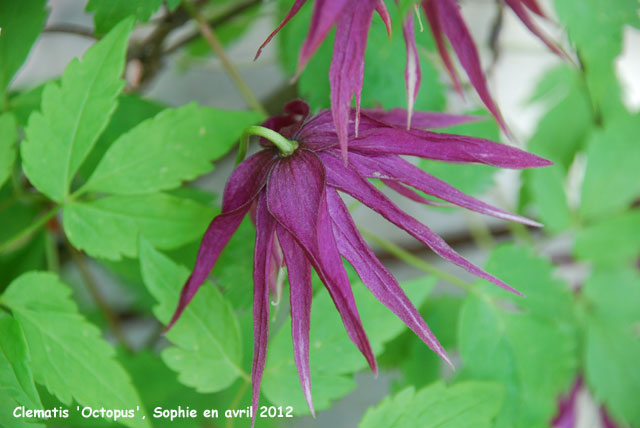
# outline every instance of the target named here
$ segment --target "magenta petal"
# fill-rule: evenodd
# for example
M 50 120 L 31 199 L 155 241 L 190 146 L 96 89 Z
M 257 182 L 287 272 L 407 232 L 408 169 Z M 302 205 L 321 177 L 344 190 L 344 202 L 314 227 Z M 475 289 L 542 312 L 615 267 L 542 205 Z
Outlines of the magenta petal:
M 422 5 L 435 41 L 437 49 L 456 90 L 461 96 L 464 96 L 455 68 L 453 65 L 444 41 L 443 32 L 440 22 L 440 16 L 438 10 L 438 3 L 434 0 L 423 0 Z
M 333 223 L 334 235 L 340 252 L 354 268 L 364 283 L 378 300 L 395 314 L 424 341 L 426 345 L 450 365 L 452 365 L 445 351 L 391 273 L 382 265 L 362 238 L 342 200 L 335 190 L 328 190 L 327 195 L 328 206 Z
M 360 105 L 360 99 L 363 82 L 364 68 L 364 56 L 368 34 L 373 12 L 376 6 L 377 0 L 361 0 L 349 3 L 338 19 L 333 55 L 329 73 L 329 77 L 331 89 L 331 111 L 344 161 L 347 162 L 347 154 L 348 132 L 352 97 L 356 97 L 356 134 Z
M 387 31 L 388 36 L 391 37 L 392 33 L 392 21 L 385 3 L 384 0 L 378 0 L 376 5 L 375 10 L 379 15 L 384 23 Z
M 555 43 L 546 35 L 541 30 L 532 19 L 527 10 L 523 5 L 522 0 L 504 0 L 530 31 L 540 39 L 551 51 L 564 58 L 568 58 L 568 55 Z
M 563 399 L 560 399 L 558 403 L 558 412 L 552 422 L 552 428 L 575 428 L 577 417 L 577 398 L 579 390 L 582 388 L 583 381 L 581 375 L 574 384 L 568 397 Z
M 354 343 L 364 355 L 373 371 L 378 372 L 375 358 L 360 319 L 353 294 L 333 237 L 331 222 L 324 197 L 325 187 L 325 174 L 323 164 L 315 153 L 305 150 L 299 150 L 291 156 L 280 160 L 273 169 L 267 185 L 267 194 L 268 208 L 279 224 L 291 234 L 305 251 L 310 261 L 328 290 L 341 316 L 347 332 Z
M 462 66 L 465 70 L 473 86 L 483 102 L 488 109 L 496 119 L 504 131 L 509 133 L 508 129 L 497 106 L 491 96 L 489 91 L 484 73 L 482 69 L 481 62 L 473 40 L 464 20 L 460 13 L 458 3 L 454 0 L 431 0 L 426 3 L 437 3 L 437 8 L 438 18 L 443 31 L 446 35 Z
M 251 375 L 252 383 L 252 403 L 253 409 L 258 409 L 260 387 L 266 361 L 269 324 L 269 289 L 267 279 L 269 274 L 268 269 L 269 250 L 272 246 L 275 233 L 275 222 L 269 213 L 266 204 L 266 198 L 263 193 L 259 198 L 256 215 L 256 240 L 254 252 L 254 298 L 253 302 L 254 336 L 254 349 Z M 255 422 L 257 411 L 254 411 L 252 417 L 252 428 Z
M 456 115 L 438 112 L 423 112 L 419 111 L 413 113 L 411 117 L 411 128 L 425 130 L 432 129 L 443 128 L 471 122 L 486 120 L 488 118 L 483 116 L 460 115 Z M 409 117 L 407 110 L 399 108 L 395 108 L 387 111 L 380 109 L 365 109 L 361 110 L 361 114 L 372 118 L 390 126 L 405 128 Z
M 391 180 L 383 178 L 379 179 L 387 186 L 399 194 L 404 196 L 416 202 L 427 205 L 432 206 L 437 206 L 441 207 L 446 206 L 450 206 L 449 204 L 445 204 L 440 202 L 428 199 L 422 196 L 413 190 L 396 181 Z
M 201 242 L 194 268 L 182 289 L 177 308 L 171 320 L 163 332 L 168 331 L 177 321 L 188 304 L 209 275 L 222 251 L 239 226 L 254 200 L 266 182 L 266 178 L 274 159 L 273 153 L 262 151 L 246 159 L 235 169 L 227 183 L 224 191 L 222 213 L 214 218 L 208 227 Z
M 499 209 L 465 194 L 447 183 L 411 164 L 398 156 L 368 156 L 352 153 L 350 158 L 352 166 L 363 176 L 370 178 L 378 178 L 388 180 L 395 180 L 413 187 L 430 195 L 476 212 L 510 221 L 513 221 L 532 226 L 541 227 L 540 223 Z
M 314 9 L 311 21 L 309 32 L 300 50 L 298 66 L 296 76 L 300 74 L 310 59 L 326 37 L 329 31 L 336 21 L 348 2 L 348 0 L 315 0 Z
M 410 13 L 403 24 L 403 35 L 405 40 L 406 54 L 405 82 L 407 94 L 407 109 L 406 128 L 410 130 L 413 111 L 421 81 L 421 74 L 420 63 L 415 40 L 414 25 L 413 17 Z
M 469 262 L 453 250 L 445 241 L 426 226 L 404 212 L 399 208 L 382 193 L 356 172 L 352 167 L 344 165 L 339 159 L 329 152 L 324 152 L 319 155 L 323 161 L 327 174 L 327 184 L 350 195 L 381 215 L 389 221 L 402 229 L 430 248 L 441 257 L 465 269 L 474 275 L 487 280 L 510 292 L 521 295 L 520 293 L 502 281 L 477 267 Z
M 350 141 L 350 148 L 354 151 L 370 153 L 408 155 L 429 159 L 460 163 L 480 163 L 505 168 L 518 169 L 549 166 L 552 162 L 532 154 L 507 145 L 480 138 L 418 130 L 407 131 L 394 128 L 380 128 L 361 133 L 359 138 Z
M 281 23 L 267 38 L 262 44 L 259 48 L 254 58 L 254 61 L 259 57 L 263 49 L 282 28 L 297 14 L 300 9 L 306 2 L 306 0 L 296 0 L 290 10 Z
M 302 249 L 291 235 L 281 227 L 277 227 L 277 235 L 282 247 L 287 268 L 290 288 L 291 323 L 294 357 L 304 395 L 311 413 L 315 416 L 314 406 L 312 400 L 309 361 L 309 344 L 310 316 L 313 292 L 311 274 L 311 266 Z

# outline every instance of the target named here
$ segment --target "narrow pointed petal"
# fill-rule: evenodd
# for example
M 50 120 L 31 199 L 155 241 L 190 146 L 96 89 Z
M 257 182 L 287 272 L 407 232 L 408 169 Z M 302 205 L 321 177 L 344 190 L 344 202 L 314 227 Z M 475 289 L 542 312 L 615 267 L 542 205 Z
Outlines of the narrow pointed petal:
M 342 163 L 334 153 L 324 152 L 319 154 L 324 163 L 327 174 L 327 184 L 332 187 L 348 194 L 378 213 L 389 221 L 405 231 L 430 248 L 441 257 L 463 268 L 472 274 L 489 281 L 508 291 L 521 295 L 520 293 L 502 281 L 477 267 L 465 259 L 452 249 L 445 241 L 426 226 L 404 212 L 399 208 L 381 192 L 365 179 L 358 174 L 355 169 Z
M 440 16 L 438 10 L 438 3 L 433 0 L 423 0 L 422 5 L 426 16 L 440 56 L 456 90 L 463 98 L 464 95 L 457 73 L 449 55 L 444 39 L 443 31 L 440 22 Z
M 267 280 L 268 276 L 268 268 L 269 250 L 272 246 L 275 233 L 275 221 L 269 213 L 266 204 L 266 198 L 263 193 L 259 198 L 256 215 L 256 240 L 254 256 L 254 270 L 253 274 L 254 280 L 253 321 L 254 341 L 253 359 L 251 372 L 252 386 L 252 406 L 254 410 L 251 425 L 253 427 L 257 413 L 261 382 L 266 361 L 269 324 L 269 289 Z
M 407 94 L 407 109 L 406 128 L 411 129 L 411 121 L 415 103 L 421 82 L 421 74 L 420 63 L 415 40 L 414 24 L 413 15 L 410 13 L 403 24 L 403 36 L 405 40 L 406 54 L 405 83 Z
M 388 36 L 391 37 L 392 33 L 392 21 L 385 3 L 384 0 L 378 0 L 378 2 L 376 5 L 375 10 L 383 21 L 385 25 Z
M 309 361 L 309 343 L 310 317 L 313 291 L 312 287 L 311 266 L 303 250 L 297 243 L 290 233 L 280 226 L 277 229 L 277 235 L 281 245 L 287 267 L 290 288 L 291 324 L 294 356 L 303 392 L 311 413 L 315 417 L 315 412 L 312 400 Z
M 362 238 L 342 200 L 335 190 L 327 190 L 327 199 L 329 210 L 333 223 L 333 230 L 340 254 L 349 261 L 365 284 L 376 298 L 395 314 L 424 341 L 427 346 L 451 366 L 452 364 L 443 348 L 390 272 L 380 262 Z
M 422 196 L 410 188 L 397 181 L 390 180 L 388 179 L 380 178 L 385 185 L 393 190 L 399 194 L 404 196 L 416 202 L 427 205 L 432 206 L 437 206 L 442 207 L 446 206 L 449 207 L 452 205 L 428 199 Z
M 438 19 L 442 27 L 443 32 L 447 37 L 461 64 L 469 78 L 472 85 L 485 105 L 496 119 L 503 130 L 509 135 L 508 128 L 500 112 L 491 95 L 487 86 L 486 78 L 482 69 L 480 58 L 474 42 L 463 18 L 460 13 L 458 3 L 454 0 L 431 0 L 427 3 L 437 3 L 437 7 Z
M 552 51 L 561 57 L 567 59 L 569 58 L 567 54 L 539 28 L 539 26 L 535 23 L 527 10 L 523 5 L 522 0 L 504 0 L 530 31 L 535 35 Z
M 331 110 L 344 162 L 347 162 L 347 148 L 351 100 L 355 96 L 356 102 L 356 136 L 364 71 L 364 57 L 369 30 L 373 12 L 376 6 L 377 0 L 360 0 L 348 4 L 338 20 L 332 61 L 330 66 L 329 77 L 331 89 Z
M 299 55 L 299 59 L 296 76 L 300 74 L 310 59 L 326 37 L 331 27 L 335 24 L 349 0 L 315 0 L 313 13 L 310 26 L 309 32 L 301 48 Z
M 480 163 L 504 168 L 519 169 L 549 166 L 552 162 L 532 154 L 507 145 L 480 138 L 418 130 L 405 131 L 397 128 L 379 128 L 362 133 L 360 137 L 350 141 L 350 147 L 354 152 L 407 155 L 436 160 L 458 163 Z
M 281 23 L 267 38 L 262 44 L 259 48 L 254 58 L 254 62 L 261 54 L 263 49 L 288 22 L 297 14 L 300 9 L 306 2 L 306 0 L 295 0 L 293 5 Z
M 209 275 L 222 251 L 237 229 L 248 211 L 256 197 L 265 184 L 267 175 L 274 158 L 273 154 L 265 151 L 249 157 L 235 169 L 227 183 L 223 198 L 222 213 L 214 218 L 208 227 L 201 242 L 194 268 L 182 289 L 177 308 L 171 320 L 164 331 L 168 331 L 177 321 L 188 304 Z
M 425 130 L 450 127 L 461 124 L 486 120 L 486 116 L 456 115 L 438 112 L 419 112 L 413 112 L 411 119 L 411 128 Z M 404 128 L 409 119 L 407 110 L 399 108 L 395 108 L 387 111 L 380 109 L 362 109 L 361 114 L 372 118 L 391 126 Z
M 378 372 L 375 358 L 360 319 L 351 288 L 334 240 L 324 195 L 325 187 L 325 172 L 321 161 L 315 153 L 305 150 L 299 150 L 292 155 L 278 162 L 273 169 L 267 185 L 267 194 L 268 208 L 279 224 L 291 234 L 302 248 L 328 290 L 341 316 L 350 338 L 366 358 L 373 371 Z
M 350 159 L 353 166 L 360 175 L 370 178 L 383 178 L 387 181 L 397 181 L 413 187 L 432 196 L 479 213 L 540 228 L 541 224 L 527 218 L 499 209 L 463 193 L 454 187 L 411 164 L 398 156 L 365 156 L 352 152 Z

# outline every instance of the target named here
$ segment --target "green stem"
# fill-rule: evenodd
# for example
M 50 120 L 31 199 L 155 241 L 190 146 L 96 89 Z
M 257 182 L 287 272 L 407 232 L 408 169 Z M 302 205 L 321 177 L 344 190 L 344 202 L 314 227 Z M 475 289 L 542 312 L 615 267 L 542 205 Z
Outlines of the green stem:
M 42 216 L 36 221 L 26 228 L 5 242 L 0 244 L 0 253 L 1 253 L 14 246 L 21 241 L 25 239 L 42 227 L 52 218 L 57 214 L 61 207 L 60 205 L 57 205 Z
M 258 136 L 266 138 L 270 141 L 279 149 L 281 156 L 285 157 L 290 155 L 298 148 L 298 143 L 287 139 L 278 133 L 268 128 L 260 126 L 250 126 L 245 129 L 240 139 L 236 164 L 239 164 L 245 158 L 248 148 L 251 136 Z
M 224 68 L 229 76 L 230 76 L 250 107 L 254 110 L 265 115 L 267 114 L 266 110 L 262 105 L 241 76 L 227 55 L 222 44 L 209 24 L 193 5 L 188 1 L 181 3 L 188 12 L 197 23 L 201 34 L 205 40 L 221 61 Z
M 477 293 L 476 289 L 472 284 L 442 270 L 421 259 L 398 246 L 397 245 L 361 228 L 359 228 L 362 235 L 374 242 L 397 258 L 427 273 L 438 277 L 468 292 Z

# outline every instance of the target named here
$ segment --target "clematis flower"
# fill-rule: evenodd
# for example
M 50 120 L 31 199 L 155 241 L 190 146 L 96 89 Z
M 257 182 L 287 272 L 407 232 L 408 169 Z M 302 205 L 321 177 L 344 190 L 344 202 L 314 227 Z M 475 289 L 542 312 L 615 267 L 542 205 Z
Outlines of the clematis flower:
M 309 32 L 300 50 L 296 75 L 298 76 L 325 38 L 332 27 L 337 26 L 333 55 L 329 75 L 331 90 L 331 110 L 343 157 L 346 161 L 350 115 L 354 114 L 357 134 L 360 114 L 360 96 L 363 84 L 365 51 L 372 15 L 376 10 L 387 26 L 387 32 L 391 35 L 391 20 L 383 0 L 315 0 Z M 461 92 L 461 86 L 445 45 L 444 36 L 448 39 L 471 83 L 488 109 L 495 117 L 503 129 L 509 132 L 497 106 L 490 95 L 475 45 L 468 29 L 459 11 L 456 0 L 423 0 L 422 4 L 435 39 L 438 50 L 456 88 Z M 409 14 L 403 25 L 403 34 L 407 49 L 405 76 L 408 103 L 407 128 L 410 124 L 414 105 L 418 92 L 421 78 L 420 67 L 414 32 L 413 16 Z M 531 14 L 545 16 L 536 0 L 504 0 L 530 30 L 556 53 L 566 56 L 540 29 L 533 20 Z M 267 38 L 256 53 L 256 59 L 266 44 L 296 15 L 307 0 L 295 0 L 290 10 L 281 23 Z M 356 108 L 354 112 L 350 107 L 354 96 Z
M 350 195 L 426 245 L 441 257 L 509 291 L 517 292 L 499 279 L 483 271 L 460 256 L 429 228 L 404 212 L 367 179 L 374 178 L 382 179 L 392 189 L 417 201 L 432 203 L 412 190 L 419 190 L 447 202 L 478 212 L 539 227 L 537 222 L 495 208 L 461 192 L 403 159 L 400 154 L 457 163 L 480 163 L 516 169 L 550 165 L 548 161 L 517 149 L 483 139 L 434 132 L 423 129 L 405 130 L 406 110 L 363 110 L 357 138 L 353 120 L 349 125 L 349 165 L 342 163 L 339 138 L 330 112 L 324 111 L 311 117 L 307 103 L 294 101 L 285 106 L 285 114 L 268 119 L 261 127 L 251 127 L 251 132 L 261 136 L 262 150 L 240 163 L 230 177 L 224 191 L 221 214 L 214 218 L 204 236 L 193 271 L 183 288 L 177 309 L 168 327 L 173 325 L 211 271 L 223 249 L 247 213 L 255 207 L 256 236 L 254 266 L 254 352 L 252 368 L 253 404 L 256 409 L 266 359 L 269 324 L 269 290 L 276 270 L 285 265 L 288 273 L 294 355 L 302 388 L 310 409 L 313 414 L 309 362 L 309 336 L 312 295 L 311 273 L 313 268 L 327 289 L 343 321 L 347 334 L 363 355 L 373 372 L 377 372 L 376 360 L 361 322 L 342 259 L 348 261 L 375 297 L 393 312 L 443 360 L 449 362 L 447 355 L 393 276 L 377 258 L 361 236 L 340 195 Z M 432 113 L 416 113 L 414 125 L 432 128 L 468 121 L 476 118 Z

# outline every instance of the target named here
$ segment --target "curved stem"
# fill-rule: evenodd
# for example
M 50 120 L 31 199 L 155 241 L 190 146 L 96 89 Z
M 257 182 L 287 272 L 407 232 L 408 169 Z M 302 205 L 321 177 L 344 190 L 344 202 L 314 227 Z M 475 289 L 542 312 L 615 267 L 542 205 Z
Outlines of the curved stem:
M 61 207 L 60 205 L 56 205 L 55 207 L 42 216 L 36 221 L 26 228 L 5 242 L 0 244 L 0 254 L 15 245 L 22 240 L 28 237 L 40 228 L 44 226 L 47 222 L 57 214 Z
M 252 135 L 263 137 L 272 142 L 279 150 L 281 155 L 286 157 L 292 154 L 298 147 L 298 143 L 287 139 L 278 133 L 266 127 L 255 125 L 257 126 L 250 126 L 245 129 L 240 139 L 236 164 L 239 164 L 245 157 L 248 149 L 250 138 Z
M 205 19 L 189 1 L 181 3 L 198 25 L 200 32 L 205 40 L 221 61 L 224 68 L 228 74 L 230 76 L 250 107 L 257 112 L 267 115 L 266 110 L 257 98 L 252 92 L 231 61 L 224 50 L 223 46 L 213 30 Z

